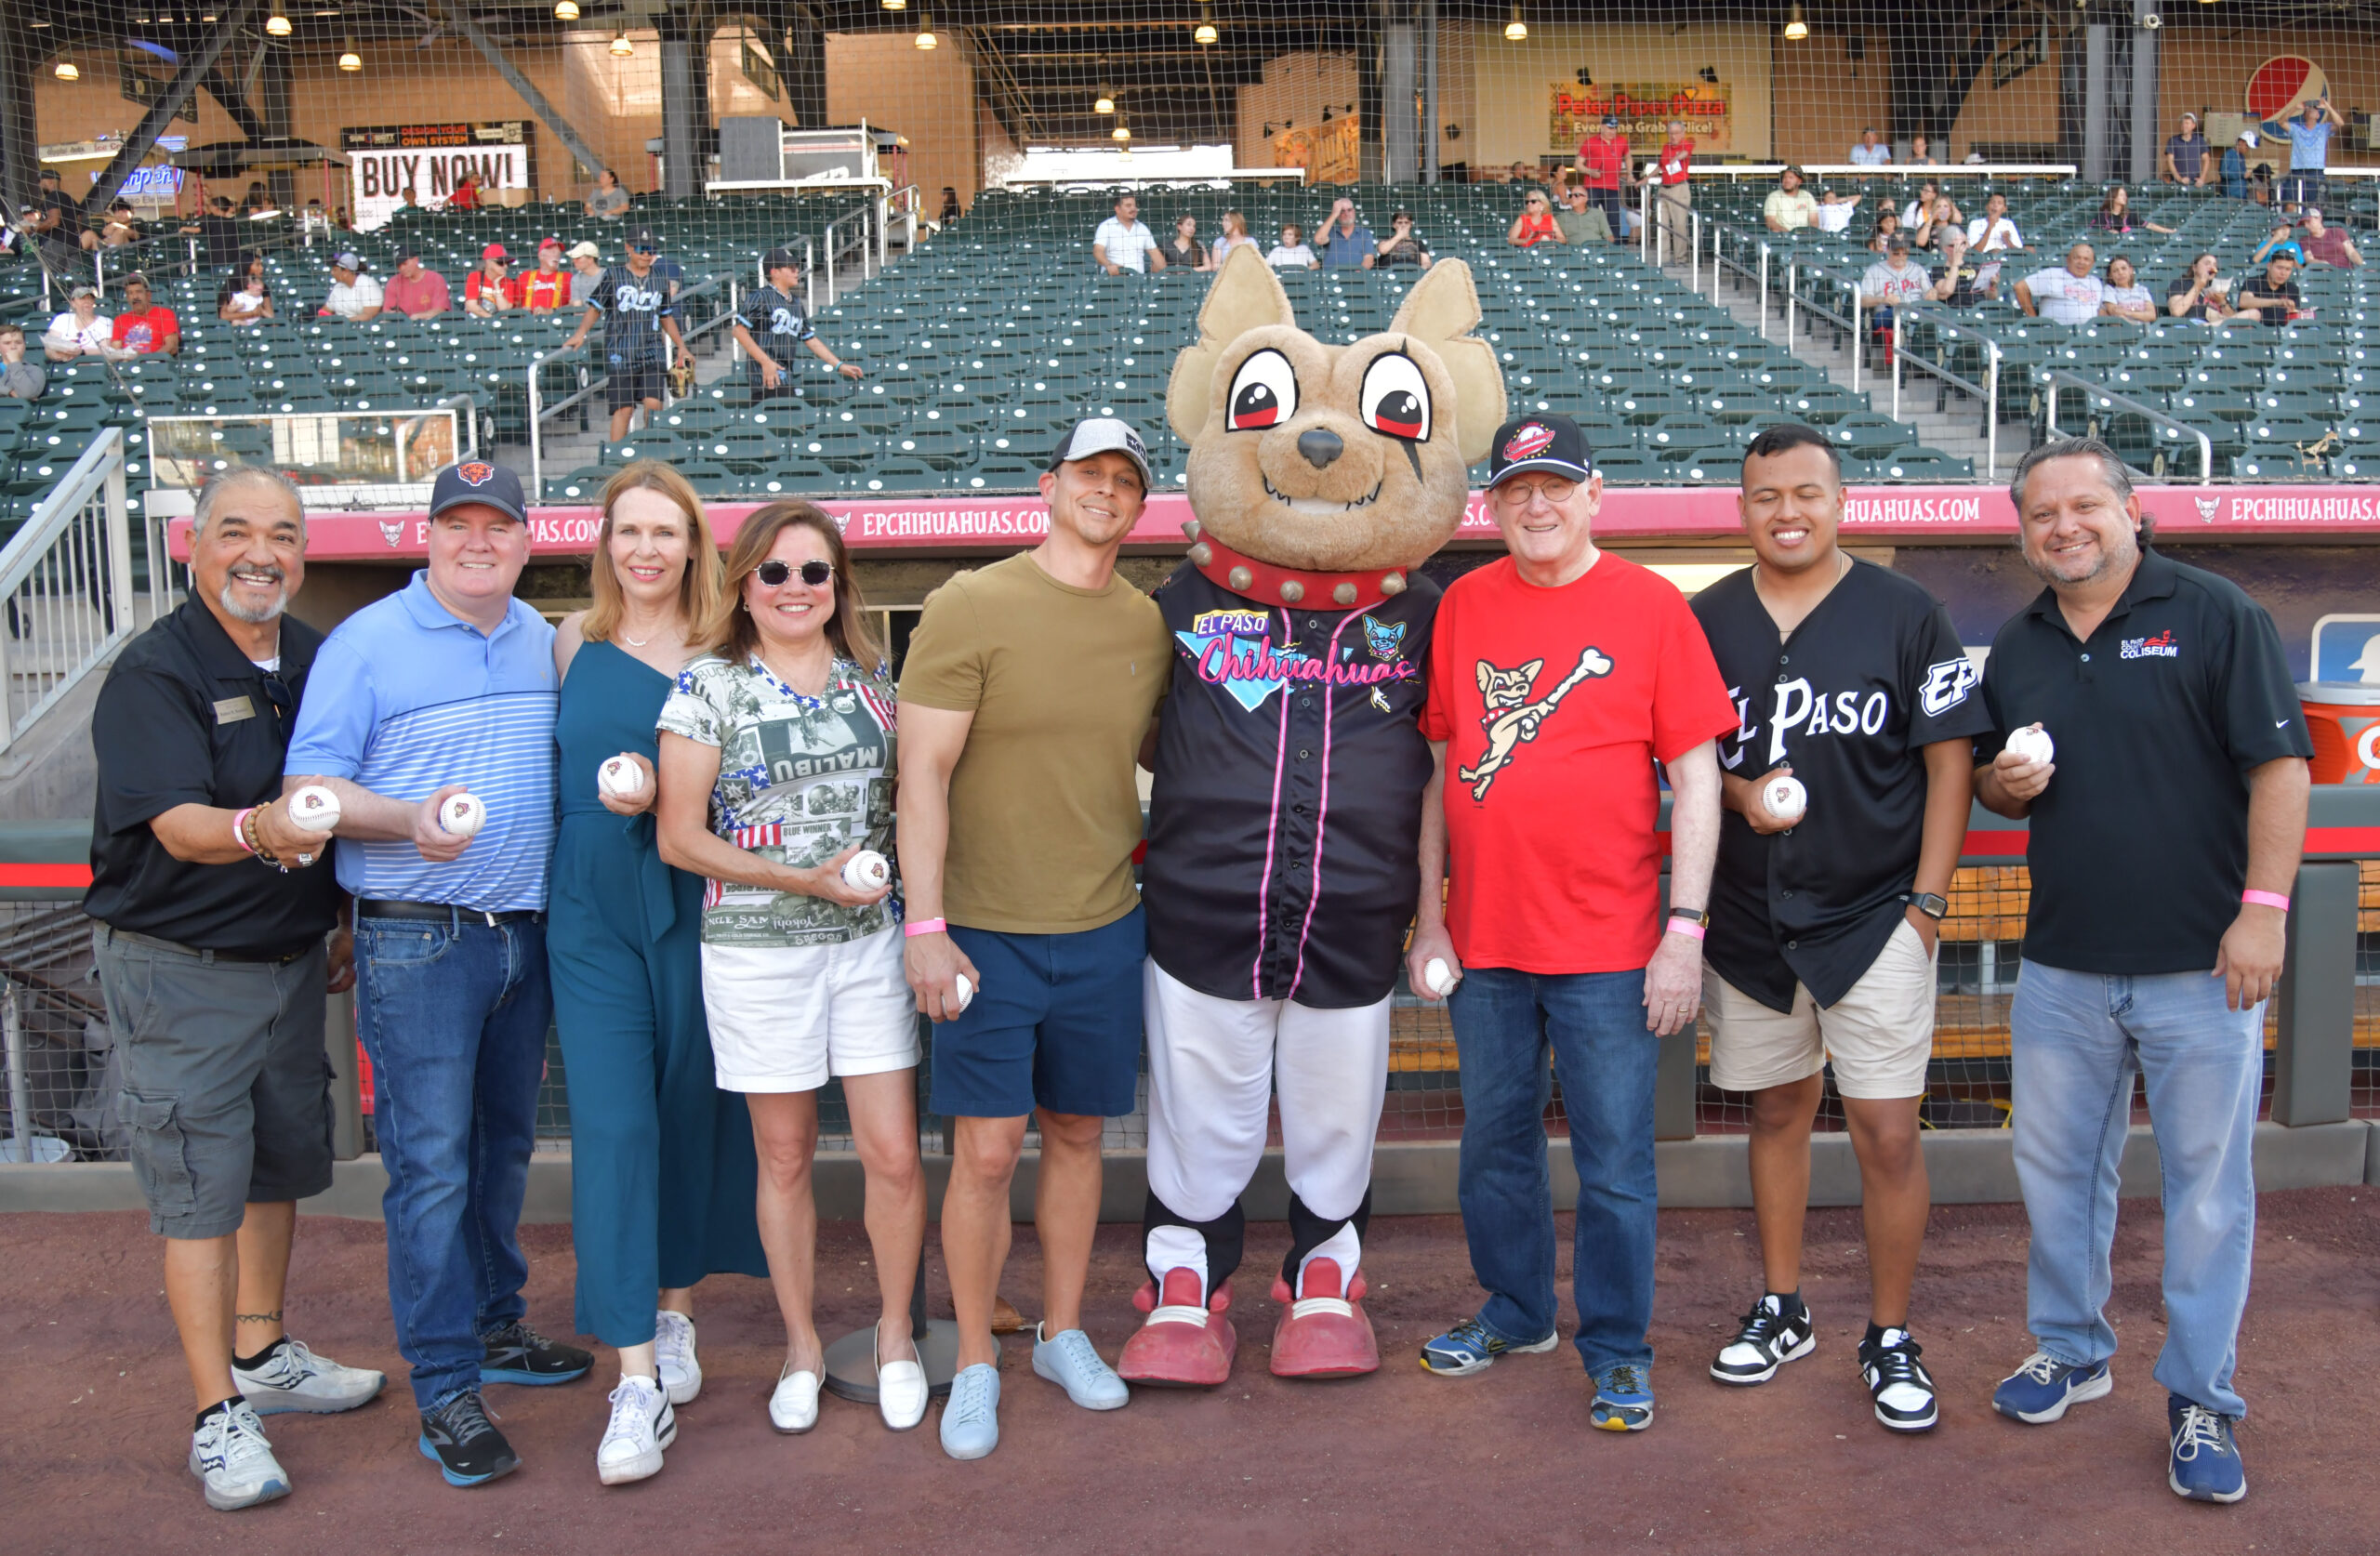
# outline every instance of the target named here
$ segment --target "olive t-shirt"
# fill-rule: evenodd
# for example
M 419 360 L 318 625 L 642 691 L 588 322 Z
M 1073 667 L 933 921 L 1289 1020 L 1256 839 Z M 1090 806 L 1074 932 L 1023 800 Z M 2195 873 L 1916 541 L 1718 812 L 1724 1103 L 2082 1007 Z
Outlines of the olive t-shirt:
M 1071 587 L 1050 577 L 1027 552 L 957 575 L 929 596 L 908 648 L 899 691 L 901 702 L 975 715 L 949 786 L 949 837 L 945 859 L 944 916 L 955 925 L 1009 933 L 1073 933 L 1100 928 L 1127 915 L 1138 903 L 1130 862 L 1143 832 L 1135 771 L 1139 747 L 1168 682 L 1171 661 L 1164 622 L 1153 600 L 1118 576 L 1096 591 Z

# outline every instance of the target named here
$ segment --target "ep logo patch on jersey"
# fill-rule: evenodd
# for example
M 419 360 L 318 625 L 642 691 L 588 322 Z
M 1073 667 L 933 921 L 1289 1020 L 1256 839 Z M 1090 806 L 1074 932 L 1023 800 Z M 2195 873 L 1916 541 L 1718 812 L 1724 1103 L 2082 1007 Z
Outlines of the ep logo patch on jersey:
M 1922 707 L 1928 717 L 1937 718 L 1964 702 L 1972 689 L 1980 681 L 1981 672 L 1971 658 L 1964 657 L 1930 665 L 1921 693 Z

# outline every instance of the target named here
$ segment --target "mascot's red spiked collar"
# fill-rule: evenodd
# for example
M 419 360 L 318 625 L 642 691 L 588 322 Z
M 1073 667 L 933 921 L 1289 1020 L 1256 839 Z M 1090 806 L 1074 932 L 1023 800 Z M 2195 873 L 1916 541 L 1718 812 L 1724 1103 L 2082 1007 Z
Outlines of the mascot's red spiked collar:
M 1187 557 L 1204 576 L 1220 587 L 1266 604 L 1348 610 L 1370 610 L 1408 588 L 1404 569 L 1337 573 L 1291 568 L 1244 555 L 1205 534 L 1199 521 L 1190 520 L 1183 527 L 1193 542 Z

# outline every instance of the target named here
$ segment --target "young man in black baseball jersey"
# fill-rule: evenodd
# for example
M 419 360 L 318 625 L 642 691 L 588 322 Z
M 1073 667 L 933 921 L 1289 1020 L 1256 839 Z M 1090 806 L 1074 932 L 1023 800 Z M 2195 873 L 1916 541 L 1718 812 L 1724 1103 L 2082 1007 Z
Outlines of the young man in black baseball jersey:
M 659 242 L 651 229 L 641 227 L 628 234 L 626 263 L 604 270 L 588 296 L 586 315 L 563 349 L 576 349 L 599 319 L 603 320 L 607 404 L 610 409 L 609 439 L 615 442 L 625 438 L 638 405 L 655 413 L 663 406 L 670 342 L 681 362 L 691 358 L 677 321 L 674 294 L 667 277 L 655 267 Z
M 1916 583 L 1841 551 L 1836 539 L 1844 508 L 1839 458 L 1821 432 L 1791 424 L 1765 429 L 1747 449 L 1739 508 L 1758 561 L 1702 592 L 1693 604 L 1739 712 L 1739 730 L 1720 742 L 1725 809 L 1704 957 L 1713 1085 L 1752 1095 L 1751 1176 L 1767 1289 L 1710 1367 L 1721 1383 L 1756 1385 L 1815 1348 L 1815 1325 L 1798 1287 L 1811 1129 L 1830 1059 L 1860 1169 L 1871 1286 L 1871 1317 L 1858 1353 L 1878 1420 L 1895 1431 L 1928 1431 L 1938 1418 L 1933 1386 L 1908 1326 L 1908 1304 L 1930 1202 L 1918 1127 L 1934 1029 L 1936 938 L 1970 812 L 1974 736 L 1989 731 L 1973 666 L 1942 607 Z
M 803 347 L 846 378 L 856 380 L 864 375 L 860 366 L 841 360 L 819 338 L 799 293 L 800 271 L 797 257 L 790 249 L 775 248 L 765 257 L 764 269 L 770 284 L 749 296 L 732 326 L 735 343 L 746 352 L 751 396 L 757 400 L 797 394 L 790 354 L 796 347 Z

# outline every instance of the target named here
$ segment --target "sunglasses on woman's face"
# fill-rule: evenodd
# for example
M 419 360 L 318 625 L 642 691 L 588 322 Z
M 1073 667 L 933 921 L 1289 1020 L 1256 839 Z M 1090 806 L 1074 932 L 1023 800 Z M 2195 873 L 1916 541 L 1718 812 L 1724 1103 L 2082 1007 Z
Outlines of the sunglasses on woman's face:
M 824 587 L 830 582 L 834 574 L 833 565 L 826 560 L 812 560 L 800 564 L 798 568 L 783 560 L 771 560 L 761 562 L 755 570 L 755 575 L 762 585 L 771 587 L 780 587 L 797 574 L 802 583 L 813 587 Z

